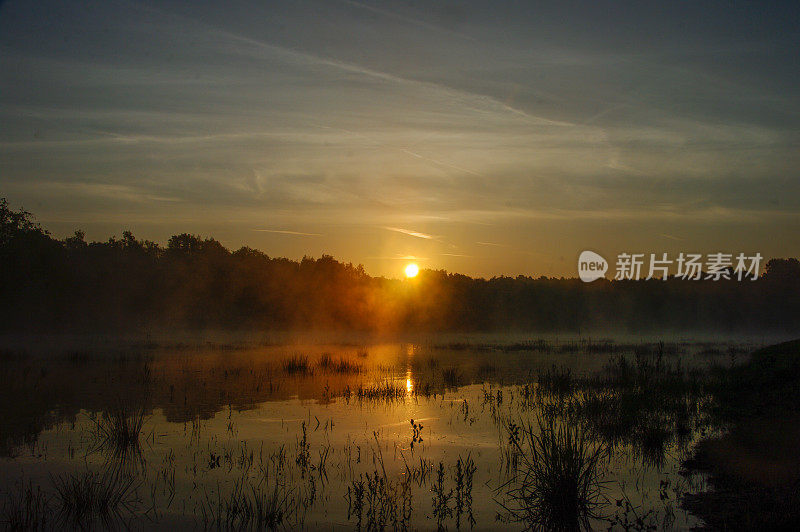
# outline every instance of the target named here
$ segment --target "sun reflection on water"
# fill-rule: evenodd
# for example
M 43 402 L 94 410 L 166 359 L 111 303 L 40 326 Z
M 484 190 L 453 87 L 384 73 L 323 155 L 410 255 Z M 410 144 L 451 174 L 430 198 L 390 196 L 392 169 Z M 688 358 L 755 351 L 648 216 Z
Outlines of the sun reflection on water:
M 415 353 L 415 348 L 414 344 L 406 344 L 406 353 L 407 357 L 406 366 L 406 391 L 409 396 L 413 394 L 414 389 L 414 385 L 412 369 L 412 361 L 414 357 Z

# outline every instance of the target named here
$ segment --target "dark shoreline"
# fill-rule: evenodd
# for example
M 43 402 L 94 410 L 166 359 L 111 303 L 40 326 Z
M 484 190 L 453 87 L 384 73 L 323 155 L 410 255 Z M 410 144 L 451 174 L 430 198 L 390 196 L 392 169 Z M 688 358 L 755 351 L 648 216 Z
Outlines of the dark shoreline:
M 717 391 L 718 415 L 731 427 L 725 435 L 699 442 L 692 457 L 683 464 L 687 473 L 707 473 L 711 490 L 685 496 L 683 507 L 704 520 L 707 529 L 722 530 L 795 530 L 800 518 L 800 457 L 796 451 L 800 438 L 800 340 L 793 340 L 763 348 L 754 352 L 748 362 L 730 371 L 729 380 Z

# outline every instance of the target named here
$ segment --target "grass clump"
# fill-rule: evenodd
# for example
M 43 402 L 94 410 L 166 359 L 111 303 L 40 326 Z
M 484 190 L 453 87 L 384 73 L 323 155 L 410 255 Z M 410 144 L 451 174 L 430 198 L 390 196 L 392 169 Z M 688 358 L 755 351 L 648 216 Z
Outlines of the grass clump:
M 307 375 L 312 373 L 312 368 L 308 358 L 306 355 L 295 354 L 282 360 L 282 368 L 285 373 L 290 374 L 296 374 Z
M 329 353 L 324 353 L 320 358 L 317 365 L 322 370 L 330 373 L 347 374 L 356 374 L 360 373 L 362 369 L 361 365 L 345 358 L 334 359 Z
M 454 367 L 442 369 L 441 373 L 444 384 L 449 387 L 458 387 L 462 380 L 462 375 L 459 369 Z
M 552 394 L 559 396 L 563 396 L 570 395 L 573 391 L 575 384 L 571 369 L 564 367 L 559 367 L 554 364 L 551 368 L 543 372 L 538 375 L 538 384 L 541 389 Z
M 124 408 L 116 408 L 105 412 L 95 420 L 95 434 L 100 437 L 103 442 L 116 448 L 138 447 L 140 443 L 140 437 L 146 417 L 146 413 L 144 408 L 137 408 L 129 411 Z
M 404 400 L 407 394 L 407 390 L 405 387 L 397 386 L 390 382 L 384 382 L 384 383 L 371 386 L 359 386 L 355 393 L 356 397 L 360 400 L 383 401 L 389 401 Z
M 394 481 L 376 470 L 373 474 L 360 475 L 358 479 L 353 480 L 347 488 L 346 498 L 348 502 L 348 520 L 355 521 L 355 529 L 360 530 L 409 530 L 413 510 L 412 503 L 412 492 L 410 482 L 408 478 L 403 481 Z
M 507 510 L 507 518 L 511 521 L 519 522 L 532 530 L 571 530 L 590 529 L 590 519 L 597 517 L 603 484 L 600 478 L 600 465 L 608 457 L 608 446 L 591 442 L 586 431 L 577 425 L 562 423 L 557 425 L 554 418 L 545 419 L 538 418 L 536 424 L 523 422 L 518 425 L 509 425 L 509 438 L 511 447 L 517 452 L 518 460 L 512 477 L 504 486 L 506 500 L 499 503 Z
M 127 465 L 142 461 L 142 455 L 140 439 L 144 424 L 146 420 L 146 410 L 144 406 L 131 406 L 119 401 L 117 406 L 104 412 L 100 416 L 92 418 L 93 424 L 92 435 L 95 441 L 95 450 L 107 453 L 120 464 Z
M 0 510 L 0 527 L 4 530 L 19 530 L 32 531 L 47 530 L 53 527 L 50 509 L 50 501 L 38 485 L 34 488 L 30 483 L 20 482 L 12 490 L 7 493 Z
M 125 518 L 132 515 L 136 509 L 138 501 L 135 492 L 135 482 L 133 477 L 121 474 L 119 470 L 111 469 L 102 474 L 91 472 L 62 476 L 53 479 L 59 511 L 59 520 L 66 528 L 86 530 L 98 525 L 105 529 L 116 528 L 119 523 L 124 524 Z
M 215 499 L 207 494 L 201 505 L 201 518 L 205 529 L 230 530 L 274 530 L 280 527 L 288 527 L 289 522 L 297 515 L 297 504 L 292 495 L 292 490 L 286 488 L 284 482 L 276 481 L 270 486 L 264 481 L 253 483 L 242 479 L 235 481 L 230 492 L 224 496 L 218 493 Z

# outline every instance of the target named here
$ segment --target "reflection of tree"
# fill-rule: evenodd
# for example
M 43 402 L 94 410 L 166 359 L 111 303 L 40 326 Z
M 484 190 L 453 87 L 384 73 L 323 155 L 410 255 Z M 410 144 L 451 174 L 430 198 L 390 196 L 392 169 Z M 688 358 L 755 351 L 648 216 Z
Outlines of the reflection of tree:
M 109 445 L 118 434 L 113 429 L 152 414 L 154 410 L 161 411 L 168 421 L 180 423 L 200 419 L 209 419 L 224 409 L 243 410 L 251 409 L 266 401 L 285 400 L 295 397 L 302 399 L 331 400 L 332 394 L 349 386 L 354 389 L 362 379 L 358 374 L 325 374 L 325 379 L 285 378 L 273 357 L 265 357 L 263 352 L 234 353 L 227 351 L 186 352 L 181 350 L 177 353 L 120 353 L 109 351 L 90 353 L 76 352 L 58 356 L 5 355 L 0 361 L 0 376 L 7 385 L 0 387 L 0 411 L 4 414 L 0 427 L 0 456 L 10 456 L 19 452 L 22 445 L 33 445 L 42 431 L 77 419 L 80 412 L 88 412 L 103 429 L 95 442 L 99 450 L 122 454 L 137 450 L 134 445 Z
M 64 422 L 75 422 L 80 411 L 97 412 L 111 411 L 119 402 L 119 397 L 124 397 L 131 409 L 141 410 L 148 408 L 150 389 L 148 362 L 145 357 L 123 357 L 114 353 L 107 353 L 102 357 L 94 358 L 77 351 L 58 358 L 20 355 L 12 356 L 7 354 L 0 362 L 0 375 L 6 384 L 0 388 L 0 410 L 3 414 L 3 421 L 0 425 L 0 456 L 10 456 L 17 452 L 20 445 L 34 445 L 40 432 Z

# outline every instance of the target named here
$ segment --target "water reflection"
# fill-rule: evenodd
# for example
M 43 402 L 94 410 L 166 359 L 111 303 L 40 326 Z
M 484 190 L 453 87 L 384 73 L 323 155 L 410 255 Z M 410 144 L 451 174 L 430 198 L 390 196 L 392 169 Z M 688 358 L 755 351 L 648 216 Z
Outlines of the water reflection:
M 407 344 L 406 347 L 406 391 L 408 396 L 412 395 L 414 391 L 414 386 L 412 369 L 415 350 L 415 346 L 412 344 Z
M 715 361 L 699 355 L 703 346 L 679 346 L 668 360 L 653 347 L 623 346 L 602 354 L 541 344 L 493 348 L 384 344 L 372 346 L 270 346 L 251 349 L 171 349 L 3 358 L 1 368 L 10 386 L 1 393 L 4 421 L 0 426 L 3 453 L 0 469 L 7 490 L 22 478 L 52 491 L 51 475 L 58 471 L 70 486 L 79 486 L 123 457 L 135 457 L 138 466 L 121 468 L 143 504 L 132 515 L 139 519 L 149 503 L 153 526 L 245 524 L 235 508 L 248 508 L 266 522 L 308 526 L 332 523 L 342 527 L 371 522 L 428 528 L 433 518 L 446 527 L 476 520 L 478 528 L 503 527 L 494 518 L 502 513 L 503 486 L 517 473 L 525 445 L 515 445 L 514 432 L 523 419 L 580 420 L 586 435 L 614 450 L 600 474 L 609 487 L 607 497 L 616 503 L 602 512 L 603 519 L 624 523 L 626 505 L 662 521 L 668 514 L 676 527 L 695 523 L 676 503 L 683 492 L 698 488 L 678 474 L 682 452 L 706 429 L 702 371 Z M 431 491 L 439 495 L 431 507 Z M 343 507 L 341 493 L 350 495 Z M 691 367 L 700 372 L 690 378 Z

